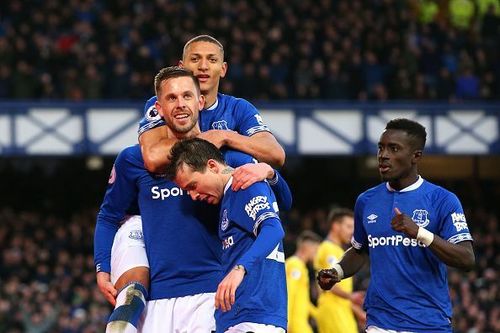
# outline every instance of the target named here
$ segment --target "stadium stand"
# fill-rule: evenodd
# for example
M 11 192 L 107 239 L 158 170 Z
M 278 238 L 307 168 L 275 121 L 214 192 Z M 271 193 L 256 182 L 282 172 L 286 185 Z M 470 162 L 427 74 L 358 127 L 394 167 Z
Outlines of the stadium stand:
M 43 1 L 36 4 L 15 0 L 0 3 L 0 98 L 31 99 L 144 99 L 152 94 L 152 78 L 159 68 L 177 63 L 184 43 L 192 35 L 206 32 L 215 36 L 224 43 L 230 67 L 227 79 L 223 81 L 222 91 L 255 100 L 302 99 L 400 100 L 404 99 L 439 100 L 498 99 L 500 95 L 500 54 L 500 7 L 496 1 L 440 1 L 438 5 L 432 5 L 432 1 L 312 1 L 229 1 L 178 2 L 160 1 L 107 1 L 93 0 L 65 2 L 60 0 Z

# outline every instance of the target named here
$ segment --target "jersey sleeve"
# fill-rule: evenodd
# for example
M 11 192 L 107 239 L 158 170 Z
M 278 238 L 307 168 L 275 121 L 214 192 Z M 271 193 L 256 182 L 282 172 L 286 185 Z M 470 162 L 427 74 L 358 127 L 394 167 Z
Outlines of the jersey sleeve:
M 226 148 L 221 149 L 222 153 L 223 153 L 224 159 L 229 166 L 233 168 L 236 168 L 245 164 L 252 163 L 257 163 L 257 161 L 251 156 L 243 152 L 230 149 L 224 149 Z
M 448 191 L 443 190 L 440 194 L 443 199 L 435 202 L 441 202 L 440 206 L 439 215 L 440 224 L 438 232 L 439 236 L 449 242 L 456 244 L 465 241 L 471 241 L 473 240 L 469 230 L 464 212 L 461 204 L 456 195 Z
M 269 184 L 276 198 L 276 201 L 280 210 L 286 211 L 291 209 L 292 203 L 292 194 L 289 186 L 285 180 L 279 173 L 276 169 L 274 178 L 268 181 Z M 242 152 L 229 149 L 222 149 L 226 163 L 230 166 L 234 168 L 241 166 L 248 163 L 258 163 L 252 156 Z
M 259 132 L 270 132 L 270 130 L 263 120 L 262 117 L 256 108 L 249 102 L 244 99 L 239 99 L 236 105 L 235 111 L 235 116 L 237 120 L 238 127 L 236 131 L 243 135 L 251 136 Z
M 278 171 L 275 168 L 275 176 L 270 180 L 268 182 L 272 190 L 275 195 L 278 206 L 282 211 L 287 211 L 291 209 L 293 200 L 291 191 L 288 184 Z
M 124 219 L 129 208 L 135 206 L 137 199 L 137 192 L 134 179 L 129 167 L 131 158 L 127 153 L 126 149 L 119 154 L 115 162 L 108 182 L 108 186 L 102 204 L 98 213 L 94 235 L 94 261 L 97 273 L 98 271 L 110 272 L 111 250 L 115 235 L 120 225 L 120 222 Z
M 277 219 L 279 222 L 278 208 L 275 197 L 269 186 L 266 182 L 257 182 L 246 189 L 235 192 L 234 199 L 232 203 L 231 215 L 228 217 L 233 221 L 248 232 L 252 233 L 257 237 L 261 223 L 267 219 Z
M 162 126 L 166 124 L 164 120 L 156 109 L 155 104 L 157 100 L 156 96 L 152 96 L 145 104 L 144 109 L 144 114 L 139 123 L 138 135 L 140 135 L 147 131 L 157 127 Z
M 262 261 L 269 256 L 271 252 L 278 249 L 284 236 L 284 232 L 278 214 L 277 204 L 274 196 L 268 184 L 264 182 L 259 182 L 250 186 L 248 189 L 234 192 L 235 196 L 231 206 L 230 220 L 248 232 L 252 233 L 257 237 L 248 250 L 238 260 L 237 264 L 243 265 L 247 271 L 251 271 L 255 263 Z M 283 261 L 284 263 L 284 254 L 280 252 Z
M 354 211 L 354 231 L 352 239 L 351 244 L 355 249 L 360 250 L 367 245 L 367 236 L 366 231 L 363 224 L 363 220 L 364 200 L 363 195 L 360 195 L 357 199 L 355 204 Z

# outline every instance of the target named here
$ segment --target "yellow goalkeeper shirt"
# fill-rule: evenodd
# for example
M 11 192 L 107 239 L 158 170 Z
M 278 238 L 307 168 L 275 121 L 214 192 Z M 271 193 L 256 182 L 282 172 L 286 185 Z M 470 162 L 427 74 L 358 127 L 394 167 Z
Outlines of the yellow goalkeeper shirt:
M 310 296 L 309 287 L 310 289 L 309 274 L 306 265 L 301 259 L 296 256 L 292 256 L 285 261 L 286 276 L 288 296 L 288 333 L 314 333 L 308 321 L 310 315 L 314 317 L 316 309 L 310 300 Z
M 321 291 L 318 300 L 318 306 L 317 321 L 319 333 L 358 333 L 357 324 L 351 306 L 351 301 L 336 295 L 329 291 Z M 321 244 L 316 255 L 314 262 L 314 267 L 316 271 L 327 268 L 331 268 L 333 264 L 339 262 L 345 251 L 339 246 L 328 240 L 324 240 Z M 352 293 L 353 287 L 353 283 L 352 278 L 347 278 L 336 284 L 339 288 L 348 293 Z

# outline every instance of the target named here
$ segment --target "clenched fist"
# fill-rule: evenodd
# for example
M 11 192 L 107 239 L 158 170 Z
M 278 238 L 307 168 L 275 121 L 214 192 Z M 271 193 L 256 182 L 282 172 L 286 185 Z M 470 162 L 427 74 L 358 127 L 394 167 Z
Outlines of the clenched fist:
M 331 269 L 323 269 L 318 272 L 317 276 L 317 280 L 320 287 L 324 290 L 330 290 L 337 282 L 341 282 L 338 276 L 338 272 L 333 268 L 329 268 Z

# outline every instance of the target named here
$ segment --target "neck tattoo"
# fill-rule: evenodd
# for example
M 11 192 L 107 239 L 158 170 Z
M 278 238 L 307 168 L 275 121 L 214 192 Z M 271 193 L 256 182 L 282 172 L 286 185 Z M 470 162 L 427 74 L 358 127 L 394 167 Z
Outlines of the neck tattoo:
M 233 168 L 228 166 L 229 167 L 225 167 L 227 168 L 223 169 L 221 173 L 224 174 L 231 174 L 234 170 Z

